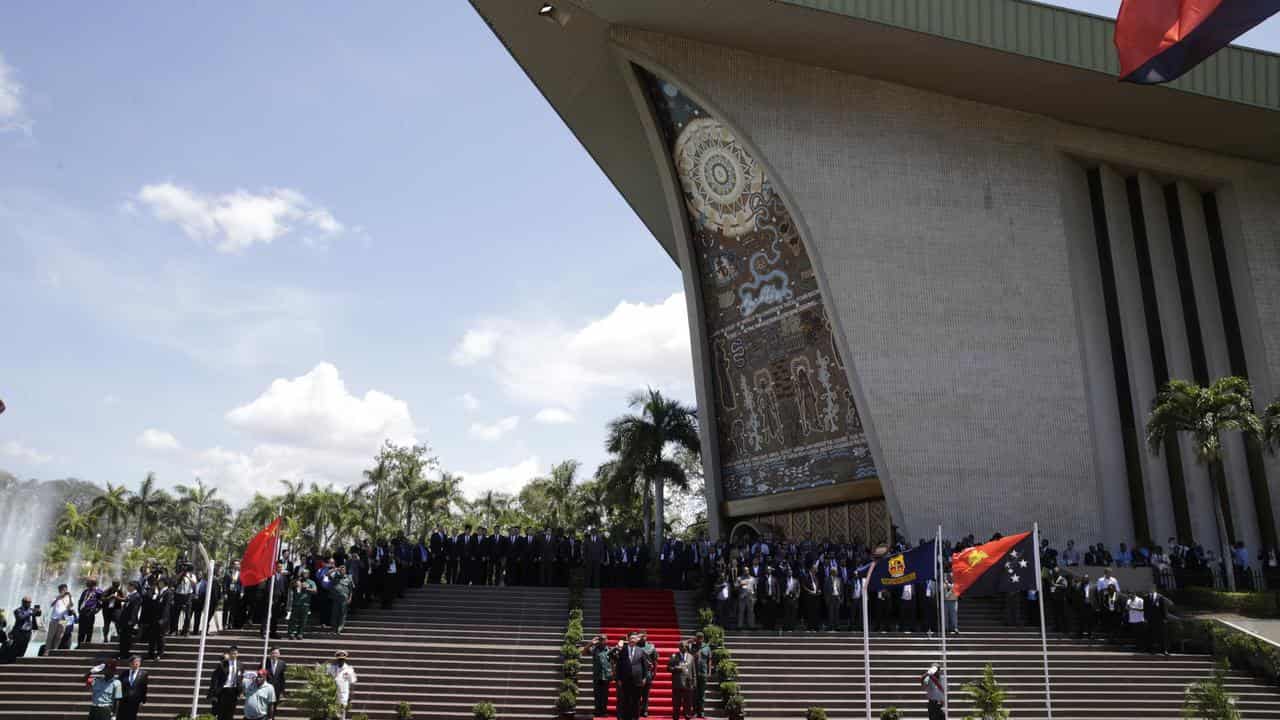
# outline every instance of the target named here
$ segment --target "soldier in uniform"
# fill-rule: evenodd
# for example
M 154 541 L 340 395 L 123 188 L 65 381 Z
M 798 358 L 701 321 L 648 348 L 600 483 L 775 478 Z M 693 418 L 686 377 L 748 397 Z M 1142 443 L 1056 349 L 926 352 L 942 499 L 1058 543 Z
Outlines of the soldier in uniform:
M 706 643 L 704 633 L 697 632 L 691 646 L 691 650 L 694 654 L 696 661 L 696 680 L 693 695 L 693 711 L 694 717 L 703 718 L 705 714 L 705 698 L 708 682 L 712 669 L 712 654 L 710 646 Z
M 656 646 L 648 640 L 647 631 L 641 630 L 639 634 L 639 645 L 645 658 L 646 670 L 645 680 L 642 692 L 640 717 L 645 718 L 649 716 L 649 699 L 656 674 L 659 657 Z
M 288 592 L 289 612 L 287 635 L 290 639 L 302 639 L 309 628 L 309 621 L 312 599 L 317 592 L 316 584 L 310 579 L 308 570 L 302 569 L 292 583 Z
M 592 657 L 592 673 L 594 704 L 594 716 L 599 717 L 606 716 L 608 709 L 608 702 L 610 685 L 613 679 L 613 657 L 607 635 L 602 634 L 594 636 L 592 643 L 586 647 L 586 652 Z

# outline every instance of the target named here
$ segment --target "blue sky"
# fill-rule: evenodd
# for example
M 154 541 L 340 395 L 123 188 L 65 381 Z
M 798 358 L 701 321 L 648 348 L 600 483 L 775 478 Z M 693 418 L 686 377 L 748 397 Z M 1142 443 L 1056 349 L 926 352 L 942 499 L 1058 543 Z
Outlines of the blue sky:
M 648 383 L 692 401 L 688 340 L 679 272 L 465 1 L 443 2 L 171 5 L 150 3 L 28 3 L 8 10 L 0 27 L 0 191 L 0 393 L 10 408 L 0 420 L 0 467 L 23 477 L 76 477 L 135 485 L 152 470 L 166 486 L 203 476 L 237 502 L 283 478 L 345 483 L 358 479 L 383 437 L 431 443 L 445 468 L 468 475 L 467 490 L 514 489 L 562 458 L 579 458 L 591 469 L 602 459 L 603 422 L 623 410 L 627 393 Z M 1245 38 L 1244 43 L 1280 50 L 1280 32 L 1274 20 Z M 1060 3 L 1095 12 L 1114 12 L 1115 2 Z

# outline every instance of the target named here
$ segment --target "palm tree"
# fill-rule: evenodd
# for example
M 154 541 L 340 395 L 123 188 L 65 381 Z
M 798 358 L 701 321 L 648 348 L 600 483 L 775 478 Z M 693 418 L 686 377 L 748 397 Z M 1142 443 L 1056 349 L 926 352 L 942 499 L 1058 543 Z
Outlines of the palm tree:
M 608 521 L 610 504 L 607 483 L 596 479 L 580 483 L 575 489 L 573 503 L 578 513 L 579 525 L 586 527 L 603 528 Z
M 195 485 L 178 485 L 174 487 L 177 494 L 177 503 L 184 520 L 190 521 L 190 524 L 184 523 L 185 528 L 192 531 L 198 536 L 203 533 L 205 516 L 215 506 L 218 489 L 206 486 L 201 479 L 197 477 Z
M 90 514 L 81 513 L 74 503 L 67 502 L 63 513 L 59 518 L 56 524 L 57 532 L 75 539 L 83 539 L 93 532 L 95 526 L 94 519 Z
M 129 509 L 137 524 L 135 540 L 135 547 L 142 547 L 148 530 L 154 526 L 161 508 L 167 500 L 166 494 L 156 489 L 156 478 L 154 473 L 148 472 L 138 491 L 130 495 L 128 502 Z
M 1280 451 L 1280 400 L 1276 400 L 1267 406 L 1263 413 L 1262 420 L 1264 432 L 1264 445 L 1273 453 Z
M 491 489 L 470 504 L 470 508 L 478 517 L 481 524 L 486 524 L 494 528 L 496 533 L 498 525 L 510 511 L 513 503 L 513 496 Z
M 125 486 L 114 486 L 108 482 L 106 488 L 106 492 L 92 500 L 89 507 L 89 515 L 96 521 L 105 520 L 112 529 L 118 528 L 129 514 L 129 492 Z
M 373 497 L 374 525 L 380 527 L 381 521 L 383 488 L 387 485 L 391 475 L 392 463 L 391 450 L 394 446 L 388 440 L 377 457 L 375 466 L 362 472 L 366 480 L 357 487 L 358 492 L 364 492 L 371 489 Z
M 696 411 L 678 401 L 664 397 L 660 392 L 650 388 L 643 392 L 638 392 L 629 397 L 629 407 L 641 409 L 639 413 L 620 416 L 609 423 L 605 449 L 617 459 L 608 474 L 620 484 L 640 480 L 647 489 L 652 488 L 653 507 L 652 530 L 646 527 L 656 556 L 661 547 L 664 523 L 664 486 L 669 482 L 679 487 L 688 487 L 688 478 L 683 467 L 666 453 L 669 446 L 680 447 L 693 454 L 700 451 Z
M 1257 438 L 1262 434 L 1262 423 L 1254 413 L 1251 387 L 1245 378 L 1230 376 L 1219 379 L 1206 388 L 1184 380 L 1172 380 L 1157 394 L 1146 427 L 1146 440 L 1151 453 L 1158 455 L 1169 433 L 1188 432 L 1192 434 L 1194 452 L 1198 463 L 1208 465 L 1211 478 L 1221 554 L 1230 591 L 1235 589 L 1234 574 L 1231 567 L 1224 513 L 1230 513 L 1225 476 L 1221 462 L 1221 436 L 1223 432 L 1236 431 Z
M 555 527 L 570 527 L 573 523 L 573 493 L 577 471 L 580 465 L 579 461 L 570 459 L 553 466 L 547 487 L 547 495 L 550 502 L 551 522 Z

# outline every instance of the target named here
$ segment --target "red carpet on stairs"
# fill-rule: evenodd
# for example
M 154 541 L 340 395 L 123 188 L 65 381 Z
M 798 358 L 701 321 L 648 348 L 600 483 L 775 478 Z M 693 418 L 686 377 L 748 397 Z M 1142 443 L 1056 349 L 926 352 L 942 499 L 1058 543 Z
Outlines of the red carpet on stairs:
M 672 716 L 672 688 L 671 677 L 666 664 L 682 639 L 673 593 L 667 590 L 627 589 L 603 589 L 601 593 L 600 612 L 601 632 L 606 633 L 613 644 L 626 637 L 629 632 L 644 630 L 648 632 L 649 641 L 656 646 L 658 653 L 658 665 L 650 696 L 648 717 L 664 720 Z M 616 683 L 610 688 L 609 717 L 614 717 L 616 713 L 617 694 Z

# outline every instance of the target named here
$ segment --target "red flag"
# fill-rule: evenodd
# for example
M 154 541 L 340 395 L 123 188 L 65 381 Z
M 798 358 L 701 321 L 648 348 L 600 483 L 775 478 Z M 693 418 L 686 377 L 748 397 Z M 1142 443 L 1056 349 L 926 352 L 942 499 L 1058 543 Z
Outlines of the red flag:
M 271 524 L 257 534 L 249 543 L 242 560 L 240 580 L 243 587 L 254 586 L 271 577 L 275 564 L 280 530 L 281 518 L 277 517 Z
M 952 555 L 951 567 L 956 595 L 963 595 L 972 589 L 979 595 L 987 595 L 1026 587 L 1034 587 L 1034 551 L 1032 533 L 1024 532 L 960 551 Z M 989 570 L 998 565 L 1002 571 L 988 574 Z
M 1120 79 L 1141 84 L 1165 83 L 1174 80 L 1280 10 L 1280 0 L 1124 0 L 1117 19 L 1114 40 L 1121 66 Z

